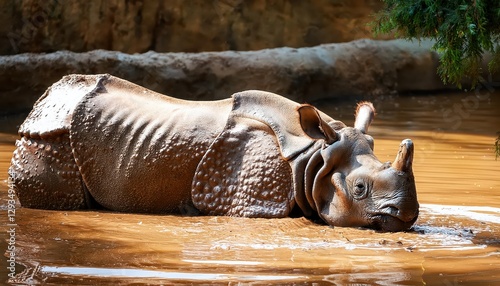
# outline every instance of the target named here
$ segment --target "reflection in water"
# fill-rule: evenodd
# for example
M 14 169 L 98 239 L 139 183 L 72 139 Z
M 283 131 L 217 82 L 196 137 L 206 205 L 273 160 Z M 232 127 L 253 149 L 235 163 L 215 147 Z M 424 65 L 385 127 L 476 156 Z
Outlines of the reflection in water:
M 307 276 L 301 276 L 281 275 L 277 276 L 269 275 L 251 275 L 225 274 L 218 274 L 179 272 L 158 271 L 138 269 L 101 268 L 87 267 L 59 267 L 43 266 L 38 270 L 48 275 L 65 275 L 74 276 L 120 278 L 144 278 L 165 279 L 173 281 L 179 280 L 184 281 L 231 281 L 236 280 L 244 282 L 259 281 L 286 281 L 307 279 Z
M 392 161 L 402 138 L 412 138 L 416 144 L 414 167 L 421 210 L 414 231 L 402 233 L 381 233 L 366 229 L 336 228 L 316 224 L 303 218 L 269 219 L 254 219 L 223 217 L 188 217 L 110 213 L 103 211 L 51 211 L 16 208 L 16 278 L 10 281 L 42 283 L 49 285 L 76 284 L 92 285 L 194 283 L 205 282 L 223 284 L 254 281 L 265 284 L 312 283 L 398 285 L 431 284 L 451 285 L 500 284 L 499 266 L 500 258 L 500 161 L 495 161 L 493 142 L 499 127 L 500 93 L 473 101 L 469 94 L 451 95 L 383 98 L 376 101 L 378 114 L 369 132 L 375 139 L 375 152 L 382 161 Z M 18 123 L 9 122 L 0 128 L 0 217 L 4 237 L 7 230 L 7 191 L 6 174 L 16 136 L 10 134 Z M 353 102 L 322 103 L 322 110 L 352 126 L 355 101 Z M 2 282 L 7 278 L 5 258 L 1 265 Z M 7 243 L 2 239 L 0 249 L 7 249 Z

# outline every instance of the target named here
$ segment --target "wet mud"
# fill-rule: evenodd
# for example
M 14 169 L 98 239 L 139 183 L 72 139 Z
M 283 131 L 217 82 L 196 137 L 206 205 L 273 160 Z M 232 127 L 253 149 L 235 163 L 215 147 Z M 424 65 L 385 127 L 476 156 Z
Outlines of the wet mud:
M 247 283 L 264 284 L 310 284 L 315 283 L 385 285 L 493 285 L 500 283 L 500 161 L 495 161 L 494 140 L 500 128 L 500 93 L 476 96 L 473 92 L 435 96 L 427 95 L 378 98 L 375 102 L 378 114 L 369 131 L 375 139 L 375 154 L 383 161 L 393 160 L 401 139 L 410 138 L 415 142 L 414 170 L 420 206 L 420 216 L 411 232 L 383 233 L 365 229 L 332 227 L 315 223 L 304 218 L 258 219 L 223 217 L 187 217 L 167 215 L 145 215 L 116 213 L 104 211 L 53 211 L 29 209 L 10 205 L 7 181 L 7 172 L 16 137 L 12 133 L 14 122 L 2 122 L 0 129 L 0 251 L 4 254 L 0 267 L 0 281 L 13 284 L 76 285 L 155 285 L 176 283 L 227 284 Z M 352 125 L 355 100 L 340 102 L 323 102 L 317 106 L 333 117 Z M 10 256 L 13 244 L 15 267 L 10 269 Z

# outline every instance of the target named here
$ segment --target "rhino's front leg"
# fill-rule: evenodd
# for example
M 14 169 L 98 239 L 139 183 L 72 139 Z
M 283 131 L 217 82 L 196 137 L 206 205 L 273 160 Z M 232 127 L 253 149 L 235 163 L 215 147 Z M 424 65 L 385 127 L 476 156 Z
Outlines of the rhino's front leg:
M 10 185 L 15 191 L 22 205 L 26 207 L 49 209 L 80 209 L 89 207 L 90 198 L 83 185 L 82 178 L 74 159 L 71 149 L 69 140 L 69 136 L 66 132 L 65 134 L 56 134 L 43 139 L 38 137 L 32 138 L 28 133 L 15 143 L 17 147 L 14 153 L 9 171 Z

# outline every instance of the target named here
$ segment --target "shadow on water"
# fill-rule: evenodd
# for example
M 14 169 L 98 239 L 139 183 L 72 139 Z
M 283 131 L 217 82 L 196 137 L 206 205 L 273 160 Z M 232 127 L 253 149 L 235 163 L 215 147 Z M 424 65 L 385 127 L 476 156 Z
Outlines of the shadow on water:
M 400 140 L 411 137 L 416 144 L 414 168 L 421 207 L 419 219 L 412 232 L 396 233 L 382 233 L 364 229 L 332 227 L 316 224 L 303 218 L 269 219 L 254 219 L 223 217 L 191 217 L 125 214 L 102 211 L 75 211 L 69 212 L 26 209 L 15 205 L 15 269 L 9 270 L 9 251 L 5 251 L 6 258 L 1 260 L 0 280 L 6 281 L 11 273 L 18 275 L 9 283 L 56 285 L 70 284 L 87 285 L 110 285 L 188 283 L 231 284 L 236 282 L 263 284 L 309 284 L 313 283 L 391 285 L 475 285 L 492 285 L 500 283 L 498 267 L 500 260 L 500 162 L 494 160 L 493 143 L 499 127 L 500 94 L 494 94 L 472 105 L 468 94 L 449 94 L 437 96 L 386 97 L 375 101 L 378 114 L 369 132 L 375 139 L 375 153 L 383 161 L 393 161 Z M 12 119 L 0 127 L 0 219 L 5 240 L 1 240 L 0 247 L 6 250 L 9 246 L 8 196 L 6 174 L 13 149 L 15 126 L 22 121 L 21 117 Z M 353 122 L 354 101 L 321 102 L 320 109 L 349 125 Z

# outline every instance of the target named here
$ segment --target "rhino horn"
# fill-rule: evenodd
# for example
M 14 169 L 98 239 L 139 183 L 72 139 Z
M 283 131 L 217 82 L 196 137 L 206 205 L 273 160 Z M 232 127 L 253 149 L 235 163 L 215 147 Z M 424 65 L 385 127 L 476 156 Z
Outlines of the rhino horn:
M 392 168 L 396 169 L 397 171 L 406 172 L 411 172 L 412 170 L 412 163 L 413 159 L 414 147 L 412 140 L 408 139 L 406 139 L 401 142 L 398 153 L 396 157 L 396 158 L 392 164 Z
M 373 120 L 373 119 L 375 115 L 375 109 L 372 103 L 368 102 L 360 102 L 357 106 L 356 112 L 355 119 L 354 127 L 359 130 L 363 133 L 365 134 L 368 132 L 368 128 Z

